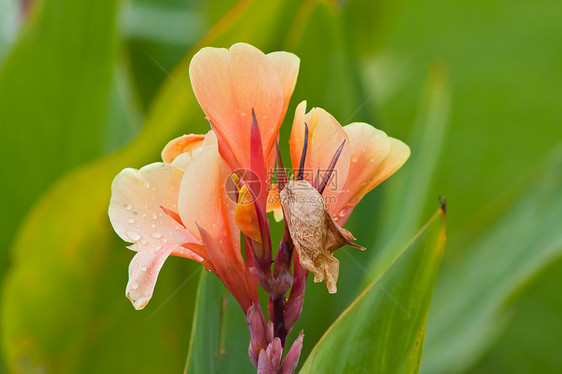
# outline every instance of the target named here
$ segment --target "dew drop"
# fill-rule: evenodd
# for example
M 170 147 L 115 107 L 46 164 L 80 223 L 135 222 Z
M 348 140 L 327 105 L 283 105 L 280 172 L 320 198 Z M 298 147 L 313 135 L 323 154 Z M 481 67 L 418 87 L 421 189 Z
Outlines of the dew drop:
M 150 183 L 147 181 L 145 181 L 144 184 L 145 188 L 150 188 Z
M 143 272 L 146 272 L 148 268 L 147 268 L 146 264 L 145 266 L 142 266 L 141 269 Z
M 163 242 L 161 243 L 166 243 L 169 241 L 165 238 L 164 237 L 161 241 Z
M 131 231 L 126 233 L 126 235 L 133 241 L 139 241 L 137 240 L 141 239 L 141 235 L 138 232 L 134 231 Z
M 157 227 L 156 224 L 152 224 L 151 227 L 153 229 L 155 229 Z
M 356 163 L 358 161 L 358 157 L 357 156 L 353 156 L 351 161 L 354 163 Z
M 158 232 L 154 232 L 150 234 L 153 238 L 158 239 L 160 239 L 162 236 L 162 234 Z
M 134 290 L 138 289 L 139 285 L 137 281 L 134 281 L 131 286 L 132 289 Z
M 344 217 L 346 212 L 345 209 L 343 209 L 338 213 L 339 217 Z
M 126 220 L 129 224 L 133 224 L 135 223 L 135 219 L 133 218 L 127 218 L 127 220 Z
M 158 217 L 154 212 L 151 216 L 151 217 L 153 220 L 157 220 Z
M 162 249 L 162 245 L 159 245 L 153 249 L 155 250 L 153 251 L 157 252 Z
M 124 208 L 128 211 L 132 210 L 132 206 L 130 204 L 126 204 L 125 203 Z

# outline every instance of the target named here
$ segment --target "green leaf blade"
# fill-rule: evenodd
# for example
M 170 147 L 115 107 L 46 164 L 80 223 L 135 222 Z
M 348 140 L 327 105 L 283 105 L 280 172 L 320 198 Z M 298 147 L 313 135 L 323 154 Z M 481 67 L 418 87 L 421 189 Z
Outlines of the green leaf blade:
M 248 349 L 249 339 L 246 323 L 243 312 L 233 296 L 229 293 L 216 275 L 203 269 L 198 289 L 190 345 L 185 371 L 186 374 L 195 373 L 223 374 L 228 373 L 250 373 L 255 371 L 248 357 Z

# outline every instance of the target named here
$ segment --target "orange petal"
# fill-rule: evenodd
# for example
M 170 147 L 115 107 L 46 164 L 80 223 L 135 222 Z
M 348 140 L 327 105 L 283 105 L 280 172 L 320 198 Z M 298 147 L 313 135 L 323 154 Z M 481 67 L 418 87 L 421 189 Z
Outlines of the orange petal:
M 268 160 L 274 143 L 274 139 L 283 118 L 287 93 L 295 68 L 277 66 L 280 61 L 294 64 L 299 60 L 291 59 L 284 55 L 267 56 L 251 45 L 239 43 L 232 46 L 229 50 L 220 48 L 202 48 L 192 59 L 189 70 L 192 86 L 198 100 L 217 134 L 219 141 L 224 142 L 232 152 L 222 152 L 231 168 L 250 168 L 250 131 L 252 120 L 252 107 L 255 111 L 260 128 L 264 152 L 264 159 Z M 278 71 L 281 76 L 281 83 Z
M 199 135 L 195 134 L 185 135 L 172 140 L 165 147 L 162 152 L 162 158 L 165 163 L 172 163 L 177 167 L 183 170 L 185 170 L 195 155 L 200 152 L 201 148 L 210 145 L 217 145 L 217 138 L 212 130 L 205 135 Z
M 240 231 L 257 242 L 262 243 L 261 235 L 258 222 L 257 214 L 253 198 L 249 192 L 247 186 L 243 185 L 239 192 L 238 202 L 235 213 L 235 219 Z
M 283 218 L 283 212 L 280 200 L 279 192 L 277 184 L 271 184 L 269 192 L 267 202 L 266 211 L 269 212 L 274 211 L 274 218 L 276 222 L 280 222 Z
M 205 136 L 196 134 L 189 134 L 174 139 L 168 143 L 165 147 L 162 152 L 162 158 L 165 163 L 171 163 L 181 154 L 186 152 L 191 153 L 195 148 L 199 148 L 203 142 Z
M 230 171 L 228 166 L 220 156 L 216 144 L 203 148 L 199 154 L 195 156 L 192 162 L 186 169 L 180 185 L 178 202 L 179 214 L 184 225 L 197 239 L 201 239 L 196 223 L 206 229 L 212 237 L 216 239 L 220 246 L 226 250 L 225 255 L 232 261 L 244 262 L 240 252 L 239 231 L 234 219 L 236 204 L 227 194 L 226 183 L 230 176 Z
M 383 132 L 365 123 L 353 123 L 344 127 L 351 144 L 351 162 L 348 176 L 342 193 L 338 195 L 336 204 L 330 205 L 330 213 L 341 226 L 347 219 L 353 208 L 363 197 L 367 193 L 395 172 L 403 165 L 410 155 L 410 150 L 408 146 L 399 140 L 389 137 Z
M 305 122 L 309 130 L 308 147 L 305 165 L 305 180 L 312 184 L 318 170 L 320 170 L 320 180 L 325 174 L 332 159 L 337 150 L 344 141 L 346 142 L 327 186 L 323 193 L 326 202 L 329 206 L 334 203 L 338 194 L 342 189 L 347 178 L 350 162 L 351 146 L 346 133 L 334 117 L 321 108 L 313 108 L 309 113 L 305 114 L 306 106 L 306 101 L 302 101 L 297 107 L 293 124 L 290 141 L 291 160 L 294 174 L 299 164 L 304 142 Z

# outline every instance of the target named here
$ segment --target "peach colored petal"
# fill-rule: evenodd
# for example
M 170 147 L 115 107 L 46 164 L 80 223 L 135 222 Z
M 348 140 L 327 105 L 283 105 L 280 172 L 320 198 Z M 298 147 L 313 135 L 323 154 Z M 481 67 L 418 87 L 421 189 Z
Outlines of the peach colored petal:
M 126 289 L 126 296 L 132 302 L 135 309 L 140 310 L 144 308 L 151 298 L 154 290 L 158 274 L 166 258 L 172 253 L 173 245 L 165 245 L 163 249 L 162 245 L 151 250 L 144 250 L 137 253 L 133 258 L 129 266 L 129 280 Z
M 296 84 L 300 63 L 300 59 L 294 54 L 286 52 L 275 52 L 267 54 L 267 56 L 273 64 L 284 92 L 284 103 L 283 118 L 286 112 Z
M 228 252 L 224 254 L 234 261 L 244 262 L 240 252 L 239 231 L 234 219 L 236 204 L 227 194 L 226 183 L 230 176 L 229 167 L 220 156 L 216 145 L 211 145 L 202 149 L 185 171 L 181 181 L 178 202 L 180 217 L 187 230 L 194 234 L 197 239 L 201 240 L 197 223 L 201 226 Z
M 252 120 L 252 107 L 255 111 L 260 128 L 264 153 L 264 157 L 267 161 L 274 143 L 274 139 L 282 120 L 285 106 L 285 92 L 278 76 L 278 71 L 271 59 L 251 45 L 239 43 L 232 46 L 229 50 L 220 48 L 202 48 L 192 59 L 189 70 L 192 86 L 199 103 L 210 120 L 220 142 L 224 142 L 232 152 L 221 152 L 232 168 L 242 167 L 250 168 L 250 131 Z M 285 83 L 291 77 L 290 69 L 282 70 Z M 272 57 L 276 61 L 280 57 Z
M 136 309 L 142 309 L 151 297 L 159 270 L 167 257 L 172 254 L 192 259 L 198 262 L 205 262 L 204 258 L 182 247 L 183 244 L 199 242 L 183 226 L 164 212 L 160 206 L 164 206 L 171 210 L 177 210 L 177 196 L 181 179 L 183 172 L 170 164 L 154 163 L 138 170 L 132 169 L 126 169 L 116 176 L 112 185 L 112 195 L 109 208 L 109 218 L 116 232 L 123 240 L 133 243 L 129 248 L 138 252 L 131 262 L 129 270 L 129 282 L 127 288 L 127 296 L 133 303 Z
M 169 243 L 179 245 L 190 242 L 196 242 L 195 237 L 176 221 L 163 212 L 162 206 L 172 211 L 177 211 L 179 185 L 184 172 L 172 165 L 163 163 L 153 163 L 138 170 L 127 168 L 117 175 L 112 184 L 112 195 L 109 208 L 109 218 L 116 232 L 123 240 L 133 243 L 131 249 L 138 251 L 148 248 Z
M 337 197 L 337 202 L 329 207 L 331 216 L 342 226 L 354 207 L 363 197 L 367 193 L 399 169 L 409 157 L 410 153 L 409 147 L 399 140 L 389 137 L 382 131 L 377 129 L 366 123 L 353 123 L 344 127 L 351 144 L 351 162 L 348 177 L 342 192 Z
M 129 279 L 126 290 L 126 295 L 131 301 L 137 310 L 143 309 L 151 298 L 153 293 L 159 272 L 164 262 L 170 254 L 174 255 L 174 252 L 181 253 L 186 257 L 201 263 L 204 262 L 203 258 L 189 250 L 183 247 L 178 247 L 173 244 L 166 244 L 164 245 L 158 245 L 139 252 L 133 258 L 129 266 Z
M 191 153 L 195 148 L 199 148 L 202 144 L 205 137 L 204 135 L 193 134 L 189 134 L 174 139 L 168 143 L 165 147 L 162 152 L 162 158 L 165 163 L 172 163 L 180 154 L 185 153 Z
M 350 161 L 351 147 L 346 133 L 334 117 L 321 108 L 313 108 L 309 113 L 305 114 L 306 106 L 306 101 L 302 101 L 297 107 L 290 140 L 291 159 L 294 174 L 299 165 L 304 142 L 305 122 L 309 130 L 308 148 L 305 165 L 305 179 L 312 184 L 318 170 L 320 170 L 320 180 L 325 173 L 331 161 L 341 144 L 345 141 L 344 147 L 333 172 L 329 183 L 323 193 L 324 198 L 329 206 L 335 203 L 336 197 L 343 187 L 347 178 Z

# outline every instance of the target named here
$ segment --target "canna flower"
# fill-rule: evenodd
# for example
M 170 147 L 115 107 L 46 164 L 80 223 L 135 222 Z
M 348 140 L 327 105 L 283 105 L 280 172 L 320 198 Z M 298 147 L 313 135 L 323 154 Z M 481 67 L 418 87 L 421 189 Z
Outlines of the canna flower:
M 295 55 L 285 52 L 265 54 L 249 44 L 237 43 L 229 49 L 203 48 L 192 59 L 189 70 L 192 87 L 212 129 L 205 135 L 186 135 L 173 140 L 163 149 L 161 162 L 151 164 L 140 169 L 125 169 L 114 179 L 109 210 L 110 220 L 116 232 L 136 253 L 130 264 L 126 294 L 136 309 L 142 309 L 152 297 L 159 271 L 168 256 L 173 255 L 197 261 L 218 276 L 240 304 L 246 316 L 250 333 L 249 357 L 260 373 L 292 373 L 296 368 L 303 342 L 302 331 L 283 360 L 285 339 L 300 315 L 308 271 L 313 272 L 315 282 L 325 281 L 329 292 L 335 292 L 340 264 L 332 253 L 345 244 L 364 249 L 352 242 L 356 239 L 343 226 L 354 208 L 364 195 L 400 168 L 409 156 L 409 147 L 365 123 L 354 123 L 343 127 L 325 110 L 316 107 L 306 114 L 306 102 L 299 103 L 294 118 L 290 141 L 291 164 L 296 171 L 294 179 L 289 179 L 281 158 L 277 137 L 295 86 L 300 62 Z M 274 259 L 267 215 L 271 210 L 277 222 L 284 219 L 285 233 Z M 258 283 L 269 296 L 267 314 L 271 320 L 267 323 L 258 299 Z M 276 164 L 277 184 L 269 180 Z M 241 232 L 244 248 L 242 254 Z
M 110 220 L 116 232 L 123 240 L 133 243 L 129 248 L 136 252 L 129 266 L 129 280 L 125 293 L 136 309 L 143 309 L 152 296 L 158 274 L 164 262 L 169 255 L 184 257 L 201 263 L 220 277 L 245 310 L 257 299 L 257 282 L 249 273 L 240 251 L 239 232 L 233 218 L 235 203 L 230 200 L 224 189 L 225 182 L 230 175 L 228 166 L 219 155 L 215 134 L 211 131 L 206 135 L 188 135 L 174 140 L 167 145 L 161 154 L 164 162 L 151 164 L 140 169 L 125 169 L 114 179 L 109 210 Z
M 389 137 L 383 132 L 365 123 L 353 123 L 343 127 L 327 112 L 320 108 L 315 108 L 305 114 L 307 102 L 303 101 L 297 107 L 290 140 L 291 159 L 293 166 L 302 162 L 302 181 L 292 182 L 281 194 L 281 201 L 295 247 L 299 255 L 302 266 L 315 274 L 315 283 L 325 280 L 329 292 L 335 294 L 340 262 L 332 255 L 335 250 L 346 244 L 365 250 L 364 248 L 351 243 L 355 238 L 342 227 L 357 204 L 365 195 L 401 167 L 410 155 L 409 147 L 399 140 Z M 304 200 L 309 205 L 298 204 L 298 200 Z

